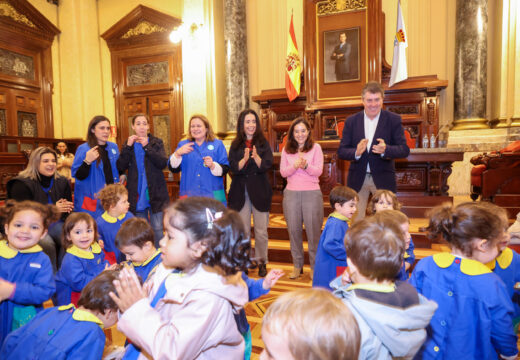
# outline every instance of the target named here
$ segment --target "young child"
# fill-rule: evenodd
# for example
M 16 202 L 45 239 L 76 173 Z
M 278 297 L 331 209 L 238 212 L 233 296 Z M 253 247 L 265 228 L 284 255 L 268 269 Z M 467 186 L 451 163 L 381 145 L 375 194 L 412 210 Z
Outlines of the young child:
M 71 302 L 76 305 L 79 299 L 80 293 L 87 284 L 109 266 L 109 263 L 105 260 L 103 252 L 97 241 L 98 237 L 96 224 L 93 218 L 87 213 L 73 213 L 67 217 L 63 228 L 62 245 L 66 252 L 60 269 L 56 275 L 56 283 L 57 305 L 67 305 Z
M 133 267 L 135 271 L 141 278 L 145 282 L 148 278 L 151 272 L 161 261 L 161 251 L 155 248 L 154 241 L 154 232 L 152 227 L 145 219 L 134 217 L 123 223 L 115 238 L 115 243 L 118 249 L 125 255 L 127 260 Z
M 248 288 L 249 302 L 254 300 L 265 294 L 269 293 L 270 289 L 275 285 L 279 278 L 283 276 L 284 272 L 279 269 L 273 269 L 263 278 L 255 280 L 250 278 L 242 271 L 242 278 L 246 283 Z M 244 308 L 243 307 L 235 318 L 239 332 L 244 336 L 245 343 L 244 360 L 249 360 L 252 352 L 252 338 L 250 328 Z
M 52 266 L 49 257 L 44 253 L 38 243 L 47 233 L 48 226 L 59 218 L 57 207 L 50 205 L 44 205 L 30 201 L 17 202 L 10 200 L 5 207 L 0 209 L 0 213 L 5 220 L 5 232 L 6 240 L 0 240 L 0 344 L 3 342 L 8 333 L 25 324 L 42 309 L 42 303 L 50 298 L 55 291 Z
M 409 250 L 412 245 L 411 237 L 409 231 L 409 218 L 405 214 L 400 211 L 396 210 L 384 210 L 385 214 L 396 220 L 399 225 L 404 233 L 405 239 L 405 247 L 404 260 L 399 272 L 395 280 L 408 281 L 411 266 L 415 263 L 415 255 L 412 247 L 412 251 Z
M 286 293 L 277 298 L 268 308 L 262 320 L 262 338 L 265 347 L 260 356 L 260 360 L 312 360 L 319 359 L 352 360 L 358 359 L 361 335 L 356 320 L 349 309 L 329 292 L 323 289 L 302 289 Z
M 161 241 L 162 261 L 149 283 L 153 285 L 149 294 L 144 291 L 133 269 L 126 268 L 121 271 L 120 280 L 115 283 L 118 295 L 110 294 L 121 310 L 118 327 L 133 344 L 125 354 L 125 358 L 184 359 L 205 358 L 242 359 L 244 355 L 244 340 L 237 328 L 234 316 L 248 300 L 247 288 L 239 272 L 246 270 L 250 264 L 251 241 L 246 237 L 242 220 L 237 212 L 226 209 L 222 203 L 215 199 L 198 197 L 189 197 L 177 201 L 165 210 L 164 225 L 166 233 Z M 172 274 L 172 269 L 182 269 L 182 274 Z M 135 348 L 140 348 L 135 355 Z
M 369 213 L 374 214 L 386 210 L 395 210 L 400 213 L 392 213 L 397 217 L 397 221 L 401 224 L 401 228 L 405 231 L 406 241 L 406 248 L 404 258 L 404 269 L 401 269 L 397 276 L 397 279 L 404 281 L 408 279 L 410 269 L 413 265 L 415 261 L 414 244 L 409 232 L 409 220 L 405 214 L 399 211 L 401 207 L 401 205 L 398 200 L 396 194 L 389 190 L 379 189 L 374 194 L 371 200 L 369 208 Z
M 96 219 L 96 222 L 98 227 L 99 239 L 103 241 L 103 245 L 106 259 L 112 264 L 119 262 L 124 261 L 124 257 L 118 248 L 115 243 L 115 238 L 118 231 L 123 223 L 134 216 L 129 210 L 128 191 L 122 184 L 110 184 L 105 187 L 98 193 L 98 197 L 105 212 Z
M 6 339 L 0 351 L 0 358 L 6 360 L 31 359 L 73 359 L 98 360 L 102 358 L 105 344 L 105 336 L 103 328 L 107 328 L 115 324 L 117 320 L 117 306 L 109 296 L 110 291 L 115 291 L 113 281 L 117 279 L 119 273 L 115 271 L 105 271 L 94 279 L 82 290 L 77 310 L 73 304 L 46 309 L 41 312 L 26 325 L 10 334 Z
M 435 303 L 418 294 L 416 290 L 406 282 L 394 281 L 402 265 L 405 246 L 404 234 L 397 221 L 383 211 L 355 223 L 347 233 L 345 242 L 347 253 L 348 270 L 352 284 L 341 286 L 339 277 L 331 283 L 333 288 L 337 289 L 334 294 L 342 299 L 353 313 L 358 323 L 361 334 L 361 345 L 359 359 L 377 359 L 412 358 L 420 348 L 426 337 L 426 328 L 437 307 Z
M 516 359 L 517 352 L 517 338 L 513 331 L 512 317 L 513 311 L 511 301 L 503 282 L 483 264 L 495 259 L 498 252 L 497 247 L 504 237 L 506 226 L 499 207 L 490 203 L 463 203 L 454 208 L 449 203 L 432 209 L 428 229 L 431 236 L 441 235 L 450 245 L 452 253 L 441 253 L 422 259 L 416 266 L 409 281 L 422 294 L 437 303 L 439 307 L 432 319 L 426 341 L 421 349 L 420 356 L 424 359 L 496 359 L 501 358 Z
M 352 217 L 356 211 L 358 196 L 354 190 L 345 186 L 337 186 L 332 189 L 329 196 L 331 206 L 335 211 L 329 215 L 319 242 L 316 257 L 312 287 L 322 287 L 331 290 L 329 284 L 337 275 L 338 268 L 343 268 L 347 266 L 346 260 L 347 256 L 344 243 L 345 234 L 348 229 L 348 222 Z

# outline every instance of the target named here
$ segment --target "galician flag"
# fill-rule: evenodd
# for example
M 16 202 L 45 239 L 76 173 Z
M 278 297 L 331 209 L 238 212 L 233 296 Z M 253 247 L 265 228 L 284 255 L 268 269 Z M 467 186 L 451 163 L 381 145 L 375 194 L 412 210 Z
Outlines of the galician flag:
M 389 84 L 389 88 L 395 84 L 408 78 L 407 70 L 406 55 L 405 50 L 408 46 L 406 31 L 401 9 L 400 1 L 398 1 L 397 29 L 394 42 L 394 48 L 392 66 L 390 79 Z
M 301 79 L 301 64 L 297 46 L 293 23 L 293 15 L 291 15 L 291 19 L 288 37 L 287 52 L 286 60 L 285 85 L 287 95 L 290 101 L 292 101 L 297 98 L 300 93 Z

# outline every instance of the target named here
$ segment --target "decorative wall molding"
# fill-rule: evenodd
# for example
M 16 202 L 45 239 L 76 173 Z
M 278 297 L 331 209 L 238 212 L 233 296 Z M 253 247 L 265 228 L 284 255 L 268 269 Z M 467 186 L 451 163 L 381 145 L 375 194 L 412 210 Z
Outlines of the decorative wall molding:
M 121 38 L 123 39 L 127 39 L 131 37 L 142 35 L 147 35 L 158 32 L 164 32 L 168 30 L 156 24 L 153 24 L 147 21 L 142 20 L 144 21 L 139 22 L 135 27 L 127 31 Z

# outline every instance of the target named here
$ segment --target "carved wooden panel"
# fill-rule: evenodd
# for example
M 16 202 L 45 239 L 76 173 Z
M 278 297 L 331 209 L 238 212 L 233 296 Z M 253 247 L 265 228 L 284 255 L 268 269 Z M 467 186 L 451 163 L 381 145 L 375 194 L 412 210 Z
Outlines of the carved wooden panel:
M 37 137 L 38 135 L 37 117 L 35 113 L 31 113 L 19 111 L 18 114 L 18 135 L 24 137 Z
M 182 136 L 184 124 L 182 85 L 182 62 L 181 45 L 170 43 L 168 36 L 169 32 L 174 28 L 180 25 L 181 20 L 139 4 L 139 6 L 121 19 L 102 35 L 109 47 L 111 55 L 113 86 L 116 108 L 116 123 L 119 130 L 117 139 L 119 143 L 125 141 L 130 132 L 128 118 L 134 114 L 141 113 L 147 114 L 150 120 L 150 130 L 163 139 L 168 153 L 175 146 Z
M 397 187 L 402 190 L 409 190 L 422 191 L 426 190 L 426 169 L 422 168 L 423 169 L 416 169 L 396 170 L 396 177 Z
M 6 109 L 0 109 L 0 136 L 3 136 L 7 135 L 7 128 L 6 113 Z
M 51 47 L 54 37 L 61 32 L 26 0 L 1 0 L 0 6 L 0 109 L 5 109 L 5 135 L 16 135 L 21 134 L 20 129 L 25 129 L 24 134 L 36 133 L 40 136 L 54 136 L 52 114 L 52 99 L 53 83 Z M 18 111 L 28 111 L 35 114 L 37 126 L 32 126 L 36 131 L 28 131 L 28 127 L 19 127 Z

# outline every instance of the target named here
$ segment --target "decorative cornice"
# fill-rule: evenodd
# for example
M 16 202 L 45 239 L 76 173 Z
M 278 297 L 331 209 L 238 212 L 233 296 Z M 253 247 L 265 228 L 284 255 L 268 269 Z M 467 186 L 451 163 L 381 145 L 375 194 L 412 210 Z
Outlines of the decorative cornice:
M 22 23 L 30 27 L 35 28 L 37 27 L 25 16 L 16 11 L 8 2 L 4 1 L 0 1 L 0 16 L 5 16 L 10 18 L 17 22 Z
M 366 0 L 327 0 L 316 3 L 317 9 L 317 15 L 320 16 L 328 15 L 345 12 L 359 10 L 367 8 Z
M 121 38 L 123 39 L 127 39 L 131 37 L 142 35 L 148 35 L 154 33 L 161 32 L 165 32 L 168 30 L 156 24 L 153 24 L 147 21 L 143 20 L 142 20 L 133 28 L 127 31 Z

